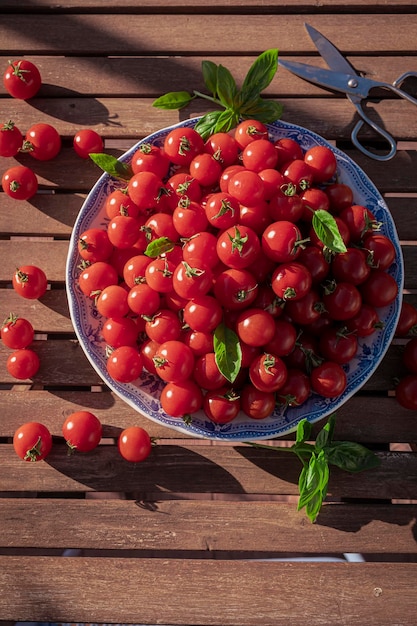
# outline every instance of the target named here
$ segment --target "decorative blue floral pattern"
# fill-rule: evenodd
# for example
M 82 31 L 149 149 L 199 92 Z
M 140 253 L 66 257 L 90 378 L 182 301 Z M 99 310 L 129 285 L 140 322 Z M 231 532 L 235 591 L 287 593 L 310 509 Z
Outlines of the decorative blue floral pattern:
M 297 140 L 305 150 L 318 145 L 331 147 L 337 157 L 337 179 L 353 187 L 355 203 L 367 206 L 382 225 L 381 231 L 391 239 L 396 249 L 396 260 L 388 270 L 397 282 L 399 289 L 397 298 L 390 306 L 378 311 L 384 326 L 369 338 L 361 339 L 357 357 L 345 367 L 348 383 L 344 393 L 336 399 L 326 399 L 314 394 L 300 407 L 283 410 L 277 409 L 273 415 L 260 421 L 250 419 L 242 414 L 232 422 L 221 426 L 212 424 L 202 412 L 194 415 L 191 424 L 186 426 L 182 420 L 168 416 L 161 409 L 159 398 L 164 383 L 145 370 L 139 380 L 131 384 L 118 384 L 107 375 L 105 345 L 101 335 L 101 321 L 90 301 L 83 296 L 77 285 L 79 259 L 77 249 L 77 242 L 82 232 L 87 228 L 107 225 L 104 207 L 107 196 L 121 184 L 106 174 L 102 175 L 93 188 L 82 206 L 73 229 L 67 261 L 66 274 L 67 292 L 71 318 L 76 334 L 88 359 L 106 385 L 131 406 L 149 418 L 181 432 L 200 437 L 237 442 L 247 440 L 260 440 L 284 435 L 295 430 L 299 421 L 304 418 L 314 422 L 327 416 L 336 410 L 361 388 L 374 372 L 384 356 L 394 335 L 401 307 L 404 269 L 401 249 L 393 219 L 381 195 L 367 176 L 348 156 L 328 143 L 319 135 L 295 125 L 278 121 L 268 126 L 272 141 L 286 136 Z M 176 125 L 160 130 L 139 142 L 121 157 L 122 161 L 129 162 L 140 145 L 145 142 L 161 145 L 169 131 L 178 126 L 194 126 L 198 118 L 194 118 Z

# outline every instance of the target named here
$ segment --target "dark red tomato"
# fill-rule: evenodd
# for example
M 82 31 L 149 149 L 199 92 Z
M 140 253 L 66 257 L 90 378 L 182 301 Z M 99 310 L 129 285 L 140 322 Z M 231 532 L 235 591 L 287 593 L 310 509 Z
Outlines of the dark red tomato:
M 209 352 L 212 352 L 214 348 L 213 339 L 213 335 L 211 332 L 199 331 L 195 331 L 191 329 L 184 329 L 181 335 L 181 340 L 192 349 L 193 352 L 196 357 L 201 356 Z
M 10 197 L 17 200 L 27 200 L 34 196 L 38 189 L 38 181 L 36 175 L 29 167 L 21 165 L 16 165 L 6 170 L 2 176 L 2 187 L 4 192 Z
M 396 258 L 396 252 L 393 242 L 386 236 L 379 233 L 372 233 L 365 236 L 363 243 L 363 247 L 370 255 L 369 263 L 374 267 L 383 270 L 387 270 Z
M 155 365 L 153 359 L 160 344 L 151 339 L 147 339 L 140 345 L 140 353 L 142 357 L 144 367 L 148 372 L 153 374 L 157 376 Z
M 287 368 L 283 360 L 278 356 L 270 353 L 264 352 L 253 360 L 249 368 L 249 376 L 250 380 L 255 387 L 261 391 L 268 392 L 275 392 L 283 386 L 287 377 Z
M 73 144 L 74 149 L 78 156 L 84 159 L 89 158 L 89 155 L 93 153 L 102 153 L 104 149 L 104 143 L 102 137 L 97 132 L 92 129 L 81 129 L 74 135 Z
M 351 187 L 346 184 L 342 183 L 334 183 L 326 186 L 325 191 L 329 199 L 329 209 L 332 214 L 336 215 L 353 204 L 353 192 Z
M 126 187 L 123 189 L 115 189 L 106 197 L 105 208 L 106 214 L 110 220 L 119 215 L 124 215 L 137 218 L 140 213 L 140 209 L 132 200 L 128 195 Z
M 275 168 L 278 161 L 278 155 L 274 145 L 269 139 L 259 139 L 249 143 L 243 150 L 241 155 L 243 166 L 248 169 L 258 173 L 262 170 L 269 168 Z
M 176 128 L 169 132 L 164 141 L 164 151 L 171 162 L 177 165 L 189 165 L 195 156 L 203 152 L 204 148 L 204 142 L 200 134 L 192 128 L 188 127 Z
M 316 289 L 312 288 L 305 296 L 297 300 L 288 300 L 285 305 L 285 312 L 294 324 L 305 326 L 306 325 L 310 325 L 317 321 L 325 309 L 321 296 Z
M 145 269 L 145 276 L 146 282 L 151 288 L 160 293 L 168 293 L 172 291 L 173 287 L 173 277 L 176 266 L 174 263 L 163 257 L 158 257 L 150 262 Z
M 413 374 L 417 374 L 417 338 L 411 338 L 405 346 L 402 357 L 403 363 L 408 371 Z
M 303 159 L 304 155 L 303 150 L 300 145 L 296 140 L 289 138 L 284 137 L 275 141 L 274 145 L 278 154 L 278 165 L 281 166 L 295 159 Z
M 217 253 L 220 260 L 227 267 L 238 269 L 243 269 L 248 267 L 255 263 L 261 251 L 261 245 L 258 235 L 250 227 L 240 224 L 236 224 L 219 234 L 217 241 Z
M 236 331 L 240 339 L 248 345 L 257 347 L 265 345 L 271 341 L 275 333 L 275 319 L 269 312 L 259 308 L 251 307 L 241 312 L 237 318 L 236 327 Z
M 402 299 L 401 309 L 400 314 L 395 333 L 395 337 L 405 337 L 417 331 L 417 310 L 415 306 L 408 302 Z
M 232 175 L 228 184 L 227 191 L 242 204 L 248 206 L 253 206 L 264 200 L 265 191 L 264 184 L 258 173 L 250 170 L 244 169 Z
M 11 376 L 19 380 L 24 380 L 34 378 L 40 367 L 40 359 L 36 352 L 28 348 L 16 350 L 10 354 L 6 362 L 6 368 Z
M 242 388 L 240 398 L 242 411 L 249 417 L 253 419 L 264 419 L 270 416 L 274 412 L 276 400 L 275 397 L 275 393 L 261 391 L 255 387 L 252 383 L 248 383 Z
M 300 230 L 297 225 L 289 221 L 282 220 L 271 223 L 264 231 L 262 235 L 261 242 L 262 249 L 267 257 L 278 263 L 282 263 L 295 260 L 302 249 L 300 245 L 302 239 Z
M 5 157 L 12 157 L 17 155 L 22 146 L 23 140 L 22 134 L 15 124 L 10 120 L 0 128 L 0 156 Z
M 88 452 L 97 447 L 100 442 L 102 435 L 102 425 L 99 419 L 92 413 L 88 411 L 76 411 L 68 416 L 65 420 L 62 427 L 62 433 L 70 452 L 78 451 L 81 452 Z
M 307 222 L 311 222 L 314 212 L 319 210 L 322 211 L 329 211 L 329 201 L 327 196 L 324 191 L 316 187 L 312 187 L 307 189 L 301 193 L 301 198 L 304 208 L 302 219 Z
M 287 377 L 285 382 L 276 395 L 278 405 L 285 408 L 290 407 L 296 407 L 300 406 L 309 398 L 311 391 L 310 377 L 300 369 L 291 368 L 287 370 Z
M 255 206 L 249 206 L 240 205 L 239 214 L 239 223 L 244 226 L 251 228 L 256 234 L 260 236 L 271 221 L 268 202 L 263 201 Z
M 322 297 L 323 304 L 326 310 L 332 319 L 339 321 L 347 320 L 358 313 L 362 304 L 362 298 L 361 293 L 355 285 L 344 281 L 338 282 L 333 281 L 329 285 Z
M 111 256 L 113 249 L 113 245 L 110 241 L 108 235 L 107 230 L 99 228 L 93 227 L 82 232 L 78 241 L 78 251 L 81 258 L 92 263 L 99 261 L 107 261 Z
M 203 262 L 212 269 L 218 264 L 219 260 L 217 253 L 217 238 L 214 234 L 207 231 L 198 233 L 185 242 L 182 249 L 183 257 L 184 261 L 191 265 L 195 264 L 198 265 Z
M 417 411 L 417 374 L 408 374 L 400 380 L 395 389 L 395 396 L 400 405 L 407 409 Z
M 269 208 L 270 216 L 273 221 L 287 221 L 297 223 L 302 217 L 304 213 L 304 205 L 299 194 L 294 192 L 290 192 L 289 189 L 284 187 L 278 190 L 272 197 L 269 202 Z
M 138 378 L 142 372 L 143 368 L 143 361 L 139 350 L 133 346 L 121 346 L 111 351 L 106 364 L 108 374 L 116 381 L 122 383 L 127 383 L 132 382 Z
M 118 283 L 118 276 L 117 272 L 109 262 L 103 261 L 98 261 L 98 262 L 91 264 L 81 271 L 78 281 L 79 286 L 83 294 L 93 299 L 96 297 L 97 292 L 101 292 L 107 286 Z
M 200 185 L 187 171 L 181 171 L 172 175 L 167 182 L 167 188 L 173 192 L 176 197 L 175 203 L 184 196 L 188 197 L 190 200 L 198 202 L 202 199 L 202 190 Z
M 278 192 L 283 184 L 285 184 L 285 178 L 277 169 L 273 168 L 266 168 L 258 172 L 260 177 L 264 183 L 264 199 L 269 200 Z
M 200 356 L 196 359 L 193 374 L 193 378 L 200 387 L 206 390 L 212 390 L 221 388 L 229 382 L 219 369 L 216 361 L 215 352 L 209 352 Z
M 13 442 L 13 446 L 16 453 L 23 461 L 34 462 L 45 459 L 51 451 L 53 441 L 52 436 L 49 430 L 44 424 L 37 422 L 27 422 L 19 427 L 14 433 Z
M 139 171 L 130 178 L 127 188 L 129 197 L 138 207 L 141 212 L 145 212 L 156 207 L 158 195 L 162 186 L 162 180 L 154 172 L 148 171 Z
M 106 287 L 97 295 L 95 302 L 98 312 L 103 316 L 107 318 L 118 318 L 123 317 L 129 313 L 130 309 L 127 301 L 128 295 L 128 291 L 121 285 L 114 284 Z
M 206 217 L 209 223 L 217 229 L 222 230 L 229 228 L 238 223 L 240 211 L 239 201 L 230 194 L 226 192 L 217 192 L 212 194 L 211 194 L 205 206 Z
M 365 251 L 359 248 L 353 247 L 348 247 L 346 252 L 337 254 L 333 258 L 331 266 L 333 277 L 338 281 L 345 281 L 357 285 L 363 283 L 369 276 L 371 269 Z
M 340 235 L 342 240 L 346 247 L 350 244 L 350 232 L 346 224 L 339 216 L 335 216 L 334 219 Z M 309 233 L 310 244 L 324 248 L 324 244 L 319 237 L 319 236 L 315 231 L 313 227 L 311 227 Z
M 105 341 L 110 347 L 117 348 L 124 345 L 130 345 L 132 346 L 136 345 L 138 334 L 138 328 L 136 322 L 129 317 L 110 318 L 104 321 L 101 333 Z
M 145 274 L 146 268 L 152 260 L 151 258 L 143 254 L 139 254 L 134 256 L 127 260 L 124 266 L 123 271 L 123 278 L 126 283 L 129 287 L 133 287 L 134 285 L 145 282 Z
M 172 417 L 179 417 L 183 418 L 192 414 L 200 410 L 203 405 L 203 394 L 199 387 L 192 379 L 189 379 L 175 383 L 167 383 L 164 387 L 161 393 L 160 398 L 161 407 L 166 413 Z
M 332 398 L 340 396 L 346 388 L 347 384 L 347 379 L 346 374 L 341 365 L 332 361 L 325 361 L 312 369 L 310 376 L 312 390 L 321 395 L 328 398 Z
M 183 315 L 183 320 L 192 330 L 208 332 L 214 331 L 221 321 L 223 316 L 223 310 L 220 304 L 215 297 L 206 294 L 189 301 L 184 308 Z
M 359 286 L 360 291 L 364 302 L 378 308 L 390 305 L 396 298 L 398 294 L 398 286 L 396 281 L 393 276 L 389 274 L 385 271 L 380 269 L 372 269 L 366 281 Z
M 190 378 L 194 368 L 195 358 L 191 349 L 179 340 L 169 340 L 159 345 L 154 357 L 154 362 L 156 370 L 160 378 L 166 382 L 179 382 Z
M 189 265 L 187 262 L 183 261 L 177 265 L 173 275 L 173 290 L 181 297 L 187 299 L 192 299 L 207 294 L 211 288 L 213 283 L 213 273 L 209 266 L 202 263 L 195 265 Z
M 202 152 L 194 157 L 189 165 L 189 171 L 191 176 L 196 180 L 197 180 L 202 187 L 210 187 L 219 181 L 222 170 L 222 166 L 219 160 L 214 156 L 206 152 Z
M 205 210 L 200 203 L 195 202 L 184 196 L 179 202 L 173 213 L 173 225 L 180 236 L 184 238 L 188 238 L 193 236 L 204 230 L 208 227 L 208 221 Z
M 243 121 L 238 124 L 234 132 L 234 137 L 240 149 L 244 149 L 248 144 L 258 139 L 268 139 L 268 128 L 263 123 L 258 120 L 249 119 Z
M 370 209 L 361 205 L 352 205 L 346 208 L 339 214 L 341 219 L 345 222 L 348 227 L 352 241 L 357 242 L 363 239 L 367 235 L 379 229 L 379 225 L 374 215 Z
M 354 332 L 359 337 L 366 337 L 371 335 L 378 329 L 382 327 L 382 325 L 377 312 L 375 308 L 365 303 L 363 303 L 357 315 L 345 321 L 345 325 L 350 332 Z
M 258 285 L 258 291 L 256 299 L 254 302 L 255 307 L 263 309 L 267 311 L 275 318 L 277 318 L 281 316 L 283 312 L 283 303 L 277 296 L 270 285 L 266 282 Z
M 217 424 L 225 424 L 234 420 L 237 416 L 240 410 L 240 397 L 227 387 L 223 387 L 218 389 L 209 391 L 205 394 L 203 408 L 206 415 L 211 421 Z
M 298 300 L 304 297 L 312 287 L 312 277 L 308 268 L 303 264 L 296 262 L 286 262 L 278 265 L 276 269 L 272 274 L 271 283 L 272 288 L 278 298 L 285 301 L 290 300 Z
M 162 343 L 166 341 L 179 339 L 181 334 L 181 323 L 178 314 L 169 309 L 162 308 L 151 317 L 146 320 L 145 327 L 145 334 L 151 339 L 159 343 Z
M 1 330 L 1 339 L 4 345 L 14 350 L 26 348 L 31 344 L 34 338 L 34 329 L 30 321 L 24 318 L 18 316 L 12 313 L 10 314 L 3 323 Z
M 204 146 L 204 150 L 208 153 L 217 158 L 222 165 L 223 169 L 237 162 L 239 151 L 239 147 L 235 139 L 231 134 L 224 132 L 219 132 L 211 135 L 207 140 Z
M 278 318 L 280 319 L 275 319 L 275 333 L 272 339 L 264 346 L 264 350 L 280 357 L 287 356 L 294 348 L 296 343 L 298 330 L 289 320 Z
M 40 161 L 44 161 L 51 160 L 57 156 L 61 149 L 62 144 L 60 135 L 54 127 L 46 123 L 36 123 L 27 130 L 22 147 L 22 151 L 27 152 L 34 158 Z
M 15 98 L 25 100 L 31 98 L 37 94 L 41 86 L 42 82 L 41 75 L 36 65 L 28 59 L 10 61 L 9 64 L 3 75 L 3 83 L 5 88 L 10 95 Z
M 295 187 L 297 192 L 303 191 L 312 186 L 314 174 L 312 168 L 302 159 L 296 159 L 292 160 L 282 167 L 281 172 L 288 183 L 292 183 Z
M 137 426 L 130 426 L 122 431 L 118 440 L 118 450 L 122 457 L 127 461 L 136 463 L 144 461 L 150 455 L 152 448 L 152 441 L 147 431 L 141 427 Z
M 321 362 L 321 359 L 318 355 L 318 338 L 304 331 L 298 336 L 295 348 L 289 355 L 284 358 L 288 369 L 293 368 L 299 369 L 307 373 L 311 372 L 312 367 Z
M 45 272 L 39 267 L 32 265 L 24 265 L 17 268 L 12 278 L 12 285 L 15 291 L 21 296 L 27 299 L 38 299 L 43 296 L 47 289 L 47 278 Z
M 320 353 L 326 360 L 333 361 L 341 365 L 347 364 L 356 355 L 358 347 L 358 342 L 357 335 L 349 332 L 345 328 L 329 327 L 323 331 L 320 337 L 319 344 Z
M 257 281 L 251 272 L 247 270 L 228 269 L 217 274 L 213 289 L 215 296 L 223 307 L 227 309 L 236 310 L 244 309 L 254 302 L 257 296 L 257 289 L 258 291 Z
M 322 246 L 309 245 L 301 249 L 297 259 L 298 262 L 306 266 L 309 270 L 312 277 L 312 281 L 313 285 L 320 285 L 328 275 L 330 270 L 330 264 L 325 255 Z
M 161 297 L 159 292 L 153 289 L 147 283 L 140 283 L 133 286 L 128 293 L 128 303 L 131 310 L 138 315 L 143 315 L 150 316 L 156 313 L 156 312 L 160 307 L 161 301 Z
M 132 158 L 131 165 L 134 175 L 140 171 L 150 171 L 154 173 L 162 180 L 168 175 L 170 164 L 169 159 L 162 149 L 158 146 L 145 142 L 137 149 Z
M 313 172 L 314 182 L 318 183 L 327 182 L 333 177 L 336 172 L 337 164 L 336 158 L 334 152 L 329 148 L 325 146 L 314 146 L 306 151 L 304 158 L 305 162 L 309 165 Z

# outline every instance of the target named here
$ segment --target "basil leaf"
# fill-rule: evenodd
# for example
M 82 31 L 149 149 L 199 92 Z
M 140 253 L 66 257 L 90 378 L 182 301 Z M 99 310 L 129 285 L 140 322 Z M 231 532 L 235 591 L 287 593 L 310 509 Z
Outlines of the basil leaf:
M 271 123 L 281 118 L 283 111 L 283 105 L 273 100 L 265 100 L 259 97 L 254 103 L 242 107 L 241 110 L 242 117 L 247 118 L 254 118 L 264 123 Z
M 339 253 L 343 253 L 347 250 L 334 217 L 327 211 L 320 209 L 316 211 L 313 211 L 312 220 L 312 225 L 316 234 L 325 247 L 334 252 Z
M 150 242 L 146 248 L 144 252 L 145 255 L 150 257 L 155 258 L 159 256 L 164 253 L 171 252 L 174 248 L 174 242 L 167 237 L 160 237 Z
M 328 462 L 338 467 L 343 470 L 354 473 L 374 468 L 380 465 L 380 459 L 370 450 L 360 444 L 346 441 L 336 441 L 329 446 L 326 451 Z
M 236 126 L 239 120 L 239 116 L 237 112 L 236 112 L 231 109 L 227 109 L 223 111 L 220 111 L 220 115 L 218 117 L 215 127 L 215 132 L 229 132 L 232 128 Z
M 312 427 L 310 422 L 305 418 L 298 423 L 296 434 L 296 443 L 304 443 L 310 436 Z
M 215 96 L 217 95 L 218 79 L 218 67 L 215 63 L 211 61 L 206 60 L 202 62 L 202 71 L 204 83 L 211 93 Z
M 269 49 L 259 55 L 252 65 L 247 74 L 242 85 L 241 91 L 244 101 L 251 100 L 260 95 L 260 94 L 271 82 L 278 68 L 278 49 Z
M 167 110 L 175 110 L 180 109 L 188 105 L 196 96 L 184 91 L 180 91 L 178 92 L 169 92 L 161 96 L 155 100 L 151 105 L 155 107 Z
M 322 492 L 317 492 L 306 505 L 306 513 L 312 523 L 315 522 L 320 511 L 324 498 Z
M 234 104 L 234 101 L 237 91 L 236 83 L 231 73 L 227 68 L 220 64 L 217 71 L 217 95 L 220 101 L 224 107 L 229 108 L 233 108 Z
M 240 371 L 242 356 L 240 343 L 237 334 L 229 328 L 223 322 L 216 327 L 214 334 L 214 343 L 215 361 L 220 371 L 229 382 L 233 383 Z
M 132 177 L 133 173 L 132 169 L 129 165 L 118 160 L 117 158 L 105 153 L 90 153 L 90 157 L 93 162 L 97 165 L 105 172 L 111 176 L 116 178 L 120 178 L 124 180 L 128 180 Z
M 219 119 L 224 112 L 223 110 L 217 110 L 206 114 L 198 121 L 194 128 L 202 137 L 205 140 L 212 134 L 214 133 Z
M 300 495 L 298 505 L 298 511 L 305 506 L 310 499 L 320 491 L 320 469 L 317 463 L 317 456 L 313 453 L 310 458 L 308 465 L 304 466 L 299 478 L 299 491 Z

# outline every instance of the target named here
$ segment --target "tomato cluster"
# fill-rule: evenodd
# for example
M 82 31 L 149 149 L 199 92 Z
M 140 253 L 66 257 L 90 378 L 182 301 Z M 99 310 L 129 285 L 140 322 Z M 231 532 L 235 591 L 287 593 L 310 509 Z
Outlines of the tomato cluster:
M 379 224 L 369 208 L 356 204 L 351 187 L 336 180 L 336 157 L 331 149 L 320 145 L 304 151 L 296 141 L 287 137 L 273 142 L 264 123 L 248 119 L 231 132 L 214 134 L 206 141 L 191 127 L 179 127 L 169 132 L 162 146 L 143 144 L 133 156 L 131 164 L 133 174 L 124 188 L 116 188 L 106 199 L 107 228 L 91 228 L 81 234 L 78 251 L 84 265 L 77 282 L 84 296 L 92 300 L 103 319 L 102 336 L 108 347 L 107 372 L 121 384 L 137 380 L 145 369 L 165 382 L 159 401 L 166 414 L 185 419 L 201 408 L 214 423 L 227 423 L 241 412 L 254 419 L 263 419 L 272 414 L 276 406 L 300 406 L 313 392 L 329 398 L 340 396 L 347 384 L 344 366 L 356 355 L 359 339 L 373 334 L 380 326 L 378 309 L 396 300 L 398 284 L 387 271 L 396 256 L 392 242 L 379 229 Z M 220 325 L 230 330 L 237 341 L 235 349 L 240 356 L 239 371 L 233 378 L 220 365 L 215 346 L 216 332 Z M 332 215 L 347 251 L 333 254 L 313 229 L 313 213 L 320 210 Z

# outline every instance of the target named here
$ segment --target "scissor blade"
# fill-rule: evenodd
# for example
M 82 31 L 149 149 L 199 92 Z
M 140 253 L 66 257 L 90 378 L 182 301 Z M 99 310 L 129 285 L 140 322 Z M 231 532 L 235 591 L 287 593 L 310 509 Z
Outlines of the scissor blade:
M 372 87 L 371 81 L 359 77 L 355 74 L 349 73 L 342 73 L 297 62 L 279 60 L 279 65 L 290 71 L 301 78 L 310 82 L 328 89 L 344 93 L 353 97 L 358 96 L 362 98 L 366 98 L 369 92 L 370 87 Z
M 305 27 L 309 35 L 323 58 L 331 69 L 335 71 L 347 74 L 357 75 L 357 73 L 345 58 L 333 44 L 317 30 L 309 24 L 305 23 Z

